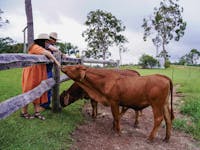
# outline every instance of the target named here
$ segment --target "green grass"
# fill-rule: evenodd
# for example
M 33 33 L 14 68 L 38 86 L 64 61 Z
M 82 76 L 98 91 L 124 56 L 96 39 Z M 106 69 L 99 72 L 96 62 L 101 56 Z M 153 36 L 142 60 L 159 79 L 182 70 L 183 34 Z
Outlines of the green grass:
M 158 73 L 166 75 L 172 79 L 175 86 L 177 84 L 179 85 L 178 92 L 184 93 L 185 97 L 182 100 L 184 101 L 183 105 L 180 106 L 180 110 L 183 115 L 188 116 L 184 118 L 176 118 L 173 123 L 174 128 L 182 130 L 190 134 L 195 138 L 199 140 L 200 140 L 200 85 L 200 67 L 182 66 L 173 66 L 167 69 L 139 69 L 138 67 L 133 67 L 127 66 L 122 68 L 136 69 L 141 75 L 147 75 L 155 73 Z M 189 120 L 186 118 L 190 118 Z
M 20 111 L 19 110 L 8 117 L 6 119 L 0 120 L 0 149 L 5 150 L 48 150 L 53 150 L 68 149 L 73 140 L 70 137 L 70 133 L 75 130 L 75 128 L 79 123 L 83 122 L 83 117 L 81 111 L 83 105 L 83 101 L 79 101 L 62 110 L 62 113 L 55 114 L 50 111 L 43 112 L 43 114 L 46 118 L 46 120 L 42 121 L 38 119 L 29 120 L 19 117 Z M 13 70 L 0 71 L 0 101 L 4 101 L 4 100 L 17 95 L 21 94 L 21 69 L 11 69 Z M 68 81 L 60 85 L 61 92 L 68 87 L 74 82 Z M 30 103 L 30 112 L 33 113 L 33 107 Z
M 77 101 L 77 102 L 69 106 L 62 110 L 62 113 L 55 114 L 50 111 L 43 112 L 43 114 L 46 118 L 46 120 L 42 121 L 38 119 L 28 120 L 19 117 L 20 111 L 19 110 L 8 117 L 6 119 L 0 120 L 0 150 L 22 150 L 53 150 L 68 149 L 73 141 L 70 137 L 70 133 L 72 133 L 77 125 L 84 121 L 81 111 L 84 101 Z M 181 113 L 187 117 L 176 118 L 173 123 L 174 128 L 182 130 L 194 136 L 195 138 L 200 139 L 200 83 L 200 67 L 173 66 L 167 69 L 139 69 L 138 67 L 128 66 L 123 66 L 123 68 L 135 69 L 135 70 L 139 71 L 141 75 L 145 75 L 157 73 L 164 74 L 172 78 L 174 83 L 180 85 L 178 91 L 182 92 L 186 95 L 183 100 L 184 104 L 180 106 Z M 11 97 L 21 94 L 21 69 L 10 69 L 12 70 L 0 71 L 0 101 L 3 101 Z M 68 81 L 60 85 L 60 91 L 62 91 L 68 87 L 74 82 Z M 30 112 L 33 113 L 33 107 L 30 103 Z

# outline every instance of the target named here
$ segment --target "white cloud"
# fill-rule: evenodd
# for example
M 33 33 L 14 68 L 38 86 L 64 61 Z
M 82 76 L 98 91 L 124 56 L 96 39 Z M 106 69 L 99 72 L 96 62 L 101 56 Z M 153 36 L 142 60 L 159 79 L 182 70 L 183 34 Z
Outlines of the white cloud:
M 48 0 L 48 6 L 46 1 L 36 0 L 32 0 L 32 4 L 34 24 L 34 28 L 35 36 L 42 32 L 50 33 L 48 32 L 54 31 L 58 32 L 59 38 L 63 41 L 70 42 L 75 45 L 76 45 L 81 49 L 85 49 L 86 45 L 82 36 L 81 35 L 85 28 L 83 23 L 86 19 L 87 14 L 92 10 L 101 9 L 110 12 L 123 22 L 127 28 L 125 34 L 129 41 L 127 44 L 128 52 L 122 54 L 122 59 L 123 63 L 137 63 L 140 56 L 144 53 L 155 56 L 155 48 L 152 43 L 150 38 L 147 42 L 144 42 L 142 38 L 143 34 L 143 30 L 141 26 L 143 18 L 147 16 L 152 14 L 153 8 L 159 6 L 160 0 L 154 0 L 150 1 L 142 0 L 126 0 L 122 1 L 110 0 L 103 0 L 99 1 L 89 0 L 85 1 L 71 0 L 61 0 L 57 1 L 53 0 Z M 180 0 L 180 5 L 183 6 L 184 10 L 183 16 L 187 23 L 186 31 L 184 36 L 179 42 L 175 42 L 171 41 L 167 48 L 167 49 L 172 57 L 169 59 L 177 59 L 181 56 L 188 52 L 193 48 L 200 50 L 200 44 L 199 40 L 200 30 L 199 31 L 200 21 L 198 15 L 200 13 L 199 4 L 198 0 L 192 0 L 188 1 Z M 0 35 L 4 37 L 8 36 L 15 40 L 19 42 L 23 42 L 23 36 L 22 29 L 26 26 L 26 22 L 25 7 L 24 0 L 4 0 L 6 1 L 0 0 L 0 5 L 4 12 L 4 16 L 10 20 L 10 24 L 0 28 Z M 119 53 L 117 48 L 111 48 L 112 54 L 113 59 L 119 59 Z
M 16 41 L 18 42 L 22 42 L 23 40 L 23 33 L 22 31 L 26 25 L 26 18 L 23 16 L 21 16 L 17 14 L 13 13 L 14 14 L 7 14 L 7 18 L 10 22 L 11 23 L 7 24 L 1 28 L 0 29 L 0 35 L 3 37 L 10 37 Z

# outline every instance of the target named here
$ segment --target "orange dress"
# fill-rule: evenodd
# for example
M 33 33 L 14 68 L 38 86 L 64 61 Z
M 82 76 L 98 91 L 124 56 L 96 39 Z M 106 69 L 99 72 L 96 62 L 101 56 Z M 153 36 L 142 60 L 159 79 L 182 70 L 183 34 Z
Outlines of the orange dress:
M 22 92 L 24 93 L 29 91 L 38 86 L 41 82 L 42 81 L 47 79 L 47 73 L 46 64 L 36 64 L 38 65 L 34 65 L 27 67 L 23 68 L 22 77 Z M 30 48 L 28 53 L 31 54 L 33 54 L 42 55 L 42 54 L 45 49 L 36 44 L 33 44 Z M 45 92 L 41 97 L 34 100 L 33 103 L 35 104 L 39 104 L 46 103 L 48 100 L 47 96 L 47 92 Z

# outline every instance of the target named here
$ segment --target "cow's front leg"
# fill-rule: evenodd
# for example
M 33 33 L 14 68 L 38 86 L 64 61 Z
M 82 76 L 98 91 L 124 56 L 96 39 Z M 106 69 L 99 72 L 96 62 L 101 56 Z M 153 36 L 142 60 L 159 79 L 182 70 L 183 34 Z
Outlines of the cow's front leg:
M 119 107 L 118 103 L 114 101 L 115 102 L 111 102 L 111 109 L 114 121 L 113 119 L 113 128 L 119 135 L 120 133 L 120 121 L 119 123 L 120 120 Z

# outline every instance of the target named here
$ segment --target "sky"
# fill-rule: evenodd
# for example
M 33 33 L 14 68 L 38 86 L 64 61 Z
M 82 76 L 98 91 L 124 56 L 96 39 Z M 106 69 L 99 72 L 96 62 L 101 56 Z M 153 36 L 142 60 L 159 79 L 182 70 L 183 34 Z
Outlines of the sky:
M 47 0 L 49 1 L 41 0 L 32 0 L 32 8 L 34 24 L 34 35 L 36 38 L 39 33 L 49 33 L 53 31 L 58 32 L 58 38 L 63 42 L 70 42 L 81 50 L 86 50 L 87 44 L 81 34 L 86 28 L 84 23 L 89 12 L 99 9 L 105 11 L 110 12 L 126 26 L 126 30 L 122 34 L 130 41 L 124 45 L 127 47 L 128 51 L 122 54 L 122 64 L 137 64 L 139 59 L 144 53 L 155 57 L 156 53 L 156 49 L 149 37 L 145 43 L 143 40 L 143 35 L 144 31 L 141 26 L 143 22 L 143 18 L 146 18 L 152 14 L 154 7 L 159 7 L 160 0 L 125 0 L 121 1 L 113 0 Z M 170 56 L 170 61 L 174 62 L 194 48 L 200 51 L 200 20 L 199 16 L 200 12 L 199 8 L 200 4 L 200 0 L 179 0 L 178 4 L 184 8 L 183 18 L 187 23 L 187 25 L 184 37 L 181 38 L 179 42 L 171 41 L 166 47 L 166 49 L 171 57 Z M 26 25 L 25 0 L 0 0 L 0 7 L 4 12 L 2 17 L 9 20 L 10 23 L 0 28 L 0 37 L 10 37 L 17 42 L 23 42 L 23 33 L 22 31 Z M 115 47 L 111 47 L 110 49 L 112 56 L 111 58 L 115 60 L 119 59 L 119 50 Z

